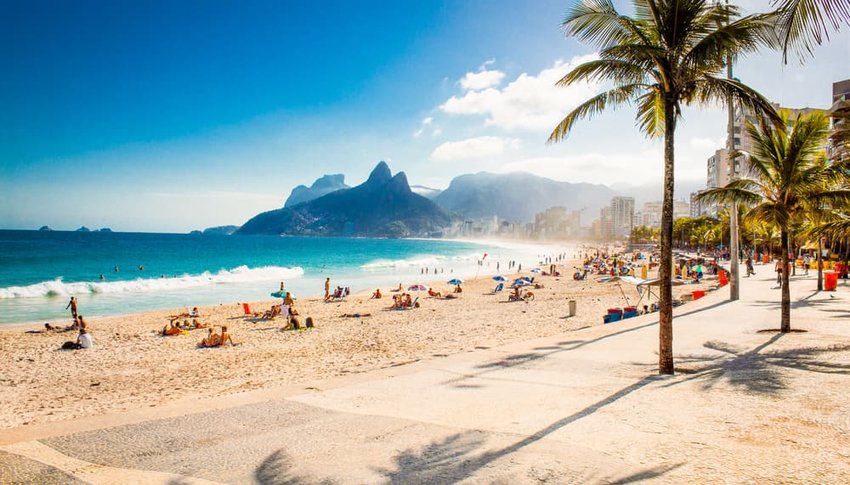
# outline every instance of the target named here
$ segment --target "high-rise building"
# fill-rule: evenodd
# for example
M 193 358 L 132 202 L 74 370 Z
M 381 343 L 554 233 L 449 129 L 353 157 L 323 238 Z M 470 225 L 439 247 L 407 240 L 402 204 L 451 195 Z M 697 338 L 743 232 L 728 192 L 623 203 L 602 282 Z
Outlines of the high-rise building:
M 732 169 L 728 155 L 728 150 L 724 148 L 717 150 L 707 161 L 707 166 L 706 187 L 711 188 L 722 187 L 728 184 L 731 179 L 730 177 Z
M 629 236 L 633 227 L 634 207 L 634 198 L 617 196 L 612 199 L 610 207 L 611 214 L 613 235 L 617 237 Z
M 832 103 L 830 112 L 835 113 L 841 108 L 843 111 L 845 102 L 850 102 L 850 79 L 832 83 Z M 846 129 L 848 127 L 842 126 L 848 122 L 837 117 L 833 116 L 831 119 L 831 130 L 842 128 Z M 839 153 L 836 147 L 829 145 L 827 148 L 829 159 L 834 160 L 839 159 Z

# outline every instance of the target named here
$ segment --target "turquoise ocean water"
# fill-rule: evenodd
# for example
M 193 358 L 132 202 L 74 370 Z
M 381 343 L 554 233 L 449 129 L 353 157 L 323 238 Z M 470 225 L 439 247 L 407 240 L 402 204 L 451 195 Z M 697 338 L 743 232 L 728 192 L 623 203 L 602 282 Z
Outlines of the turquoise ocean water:
M 64 309 L 71 294 L 77 296 L 81 314 L 90 317 L 130 313 L 154 309 L 167 309 L 268 299 L 281 280 L 297 296 L 321 295 L 325 277 L 330 277 L 333 286 L 348 286 L 354 291 L 434 280 L 473 276 L 479 271 L 493 273 L 498 261 L 503 269 L 509 260 L 517 260 L 529 269 L 540 257 L 539 247 L 518 244 L 480 243 L 440 240 L 409 240 L 256 236 L 206 236 L 174 234 L 49 232 L 0 230 L 0 324 L 60 320 L 70 314 Z M 420 274 L 424 266 L 430 269 L 428 276 Z M 486 252 L 483 267 L 479 268 L 478 262 Z M 434 277 L 434 268 L 443 272 Z

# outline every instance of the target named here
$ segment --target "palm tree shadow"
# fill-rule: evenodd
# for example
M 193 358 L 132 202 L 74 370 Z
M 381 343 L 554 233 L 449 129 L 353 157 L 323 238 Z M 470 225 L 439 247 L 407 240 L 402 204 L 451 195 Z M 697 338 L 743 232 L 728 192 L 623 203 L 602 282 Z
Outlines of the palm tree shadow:
M 256 482 L 262 485 L 305 485 L 309 484 L 328 485 L 334 485 L 335 482 L 329 479 L 325 479 L 317 480 L 310 477 L 294 474 L 291 470 L 293 463 L 292 459 L 282 448 L 268 456 L 256 469 L 254 473 L 254 478 Z
M 721 355 L 687 355 L 679 357 L 678 372 L 690 376 L 667 384 L 663 387 L 673 386 L 690 381 L 701 380 L 703 389 L 710 389 L 721 382 L 752 393 L 765 394 L 778 394 L 788 387 L 787 369 L 793 369 L 824 374 L 835 374 L 850 375 L 850 364 L 826 361 L 821 358 L 824 354 L 850 351 L 850 345 L 835 345 L 824 347 L 795 348 L 784 350 L 765 350 L 785 335 L 779 332 L 764 343 L 750 350 L 744 350 L 723 342 L 711 341 L 705 343 L 704 347 L 721 353 Z
M 408 484 L 455 483 L 469 478 L 478 470 L 505 456 L 518 451 L 571 424 L 586 417 L 653 382 L 663 378 L 652 374 L 566 417 L 558 420 L 530 435 L 505 447 L 474 453 L 484 445 L 486 434 L 480 431 L 470 431 L 452 435 L 440 441 L 430 443 L 420 450 L 408 449 L 395 456 L 395 469 L 375 469 L 387 478 L 390 484 Z

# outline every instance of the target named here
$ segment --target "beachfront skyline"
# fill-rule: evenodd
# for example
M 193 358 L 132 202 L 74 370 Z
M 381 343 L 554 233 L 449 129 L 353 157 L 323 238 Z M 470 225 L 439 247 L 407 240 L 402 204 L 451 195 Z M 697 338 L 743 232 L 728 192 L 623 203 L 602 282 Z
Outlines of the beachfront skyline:
M 117 230 L 184 231 L 219 224 L 240 224 L 258 212 L 280 206 L 294 185 L 308 184 L 324 173 L 345 173 L 350 186 L 361 182 L 379 159 L 387 160 L 394 171 L 406 171 L 412 183 L 444 188 L 453 176 L 467 172 L 524 170 L 559 180 L 613 184 L 646 184 L 661 179 L 661 143 L 646 141 L 633 127 L 633 110 L 609 113 L 579 127 L 566 142 L 548 146 L 543 143 L 554 125 L 567 111 L 602 87 L 553 88 L 555 81 L 594 52 L 561 34 L 558 25 L 569 2 L 542 0 L 534 2 L 323 3 L 319 5 L 251 2 L 247 7 L 229 2 L 127 5 L 98 2 L 67 4 L 15 3 L 3 20 L 1 54 L 5 72 L 0 81 L 2 110 L 0 144 L 0 228 L 35 228 L 43 224 L 64 228 L 109 226 Z M 794 59 L 782 67 L 780 54 L 768 51 L 737 64 L 736 75 L 773 101 L 789 107 L 828 107 L 831 82 L 849 77 L 850 37 L 845 30 L 819 48 L 804 67 Z M 725 112 L 687 110 L 677 138 L 677 184 L 704 182 L 705 159 L 724 144 Z M 739 2 L 750 11 L 766 11 L 768 2 Z

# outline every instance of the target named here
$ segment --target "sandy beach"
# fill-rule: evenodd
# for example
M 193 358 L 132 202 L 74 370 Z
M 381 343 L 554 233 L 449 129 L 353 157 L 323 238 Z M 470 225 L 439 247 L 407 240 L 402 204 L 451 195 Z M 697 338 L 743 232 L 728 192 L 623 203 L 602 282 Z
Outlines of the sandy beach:
M 160 405 L 174 400 L 228 395 L 250 390 L 361 372 L 513 342 L 562 334 L 584 327 L 601 325 L 606 308 L 626 306 L 618 284 L 573 280 L 570 274 L 576 262 L 567 262 L 559 267 L 567 277 L 536 277 L 545 288 L 533 290 L 536 297 L 533 302 L 508 302 L 508 291 L 493 295 L 494 282 L 485 274 L 464 283 L 464 292 L 455 300 L 430 298 L 423 292 L 419 299 L 421 308 L 401 311 L 388 309 L 392 302 L 390 288 L 382 288 L 384 299 L 372 300 L 369 293 L 355 294 L 340 302 L 326 303 L 320 298 L 300 298 L 297 305 L 302 321 L 309 315 L 316 321 L 315 329 L 282 331 L 283 321 L 260 321 L 245 317 L 238 302 L 201 308 L 202 321 L 217 327 L 226 324 L 237 345 L 210 349 L 196 347 L 207 331 L 195 330 L 186 335 L 163 337 L 160 332 L 176 309 L 89 320 L 96 346 L 93 350 L 59 351 L 63 342 L 76 339 L 76 332 L 31 334 L 20 328 L 0 329 L 0 364 L 4 370 L 0 395 L 0 427 L 7 428 Z M 708 280 L 702 284 L 674 287 L 674 297 L 716 284 Z M 624 283 L 623 288 L 633 305 L 637 299 L 635 287 Z M 250 302 L 253 311 L 268 309 L 274 301 Z M 577 300 L 577 316 L 567 319 L 569 299 Z M 452 288 L 443 281 L 433 283 L 434 290 L 444 292 Z M 355 319 L 341 316 L 356 313 L 372 315 Z

